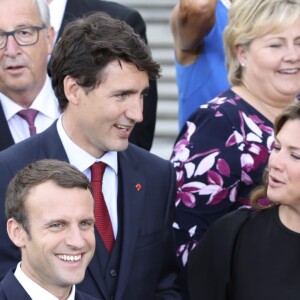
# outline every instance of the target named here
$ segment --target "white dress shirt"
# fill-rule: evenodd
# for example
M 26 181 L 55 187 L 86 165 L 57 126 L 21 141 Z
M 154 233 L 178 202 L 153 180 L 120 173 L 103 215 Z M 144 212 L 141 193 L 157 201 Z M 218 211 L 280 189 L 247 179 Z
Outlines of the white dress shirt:
M 64 14 L 66 5 L 67 4 L 67 0 L 52 0 L 49 5 L 50 15 L 50 21 L 51 24 L 54 28 L 55 31 L 55 35 L 54 44 L 57 38 L 57 35 L 60 29 Z
M 90 167 L 94 162 L 101 161 L 108 165 L 107 166 L 104 173 L 103 180 L 103 193 L 110 217 L 112 224 L 114 235 L 116 240 L 118 228 L 117 202 L 118 180 L 118 168 L 117 151 L 111 151 L 107 152 L 100 158 L 96 158 L 92 156 L 77 145 L 71 140 L 65 131 L 62 124 L 63 113 L 59 119 L 57 123 L 57 127 L 58 133 L 70 163 L 72 165 L 78 168 L 82 172 L 91 180 L 91 174 Z
M 39 111 L 34 123 L 36 128 L 36 132 L 39 133 L 46 129 L 59 117 L 60 113 L 59 108 L 58 101 L 53 91 L 50 78 L 47 76 L 45 83 L 42 89 L 35 99 L 30 107 Z M 3 108 L 4 114 L 8 123 L 9 128 L 15 143 L 17 143 L 29 137 L 30 137 L 29 128 L 28 123 L 21 117 L 17 113 L 24 108 L 13 101 L 6 96 L 0 92 L 0 100 Z
M 21 263 L 18 263 L 16 270 L 14 274 L 16 278 L 25 290 L 32 300 L 59 300 L 59 299 L 49 292 L 33 281 L 22 271 L 21 267 Z M 67 300 L 75 300 L 75 287 L 73 284 L 71 292 Z

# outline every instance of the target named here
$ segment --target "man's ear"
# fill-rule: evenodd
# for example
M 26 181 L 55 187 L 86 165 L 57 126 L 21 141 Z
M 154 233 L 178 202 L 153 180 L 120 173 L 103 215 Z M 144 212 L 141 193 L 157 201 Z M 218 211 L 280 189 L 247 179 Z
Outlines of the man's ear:
M 18 223 L 15 219 L 11 218 L 7 221 L 7 232 L 11 240 L 17 247 L 21 248 L 25 246 L 25 238 L 28 236 L 24 229 L 22 225 Z
M 65 95 L 69 102 L 75 104 L 73 105 L 77 105 L 79 101 L 78 102 L 80 91 L 80 86 L 77 84 L 76 79 L 68 75 L 68 76 L 65 77 L 63 82 L 64 84 L 64 91 Z
M 55 31 L 53 26 L 52 26 L 45 30 L 47 30 L 47 47 L 48 55 L 51 55 L 53 50 L 54 45 Z

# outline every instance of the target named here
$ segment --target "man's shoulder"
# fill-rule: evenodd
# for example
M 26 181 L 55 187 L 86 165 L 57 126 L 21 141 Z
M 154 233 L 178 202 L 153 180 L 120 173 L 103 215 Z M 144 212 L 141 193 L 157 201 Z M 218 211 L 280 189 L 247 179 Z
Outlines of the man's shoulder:
M 21 298 L 25 300 L 26 299 L 30 300 L 31 299 L 14 275 L 14 269 L 10 269 L 3 279 L 1 280 L 0 285 L 0 300 L 10 300 L 21 299 Z
M 129 143 L 128 149 L 124 151 L 124 154 L 133 158 L 133 157 L 141 163 L 146 162 L 148 162 L 161 165 L 167 165 L 171 163 L 169 161 L 158 156 L 144 149 L 133 144 Z
M 96 298 L 83 292 L 78 290 L 79 289 L 76 289 L 75 300 L 102 300 L 102 299 L 104 300 L 104 298 Z
M 28 164 L 36 160 L 46 158 L 55 158 L 63 160 L 66 160 L 64 151 L 57 132 L 55 123 L 43 132 L 20 142 L 0 152 L 0 172 L 3 176 L 7 171 L 13 175 L 19 170 L 24 167 Z

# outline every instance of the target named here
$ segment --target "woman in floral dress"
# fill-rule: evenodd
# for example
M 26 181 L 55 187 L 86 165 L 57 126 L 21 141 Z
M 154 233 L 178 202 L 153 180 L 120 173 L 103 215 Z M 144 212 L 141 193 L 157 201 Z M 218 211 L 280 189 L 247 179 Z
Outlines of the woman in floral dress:
M 234 0 L 229 13 L 229 21 L 224 33 L 224 42 L 227 60 L 228 77 L 233 87 L 203 106 L 192 114 L 177 138 L 171 158 L 177 174 L 176 220 L 174 224 L 177 246 L 177 253 L 183 266 L 185 265 L 190 251 L 195 247 L 211 224 L 227 213 L 248 204 L 249 191 L 261 183 L 262 175 L 274 140 L 273 123 L 277 115 L 289 105 L 296 102 L 300 87 L 300 0 L 271 0 L 267 1 L 249 0 Z

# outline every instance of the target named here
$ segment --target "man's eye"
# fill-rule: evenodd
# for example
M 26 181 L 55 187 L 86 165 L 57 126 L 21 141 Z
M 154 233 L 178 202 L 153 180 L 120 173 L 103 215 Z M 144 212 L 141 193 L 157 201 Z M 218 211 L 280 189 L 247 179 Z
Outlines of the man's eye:
M 63 224 L 61 223 L 54 223 L 50 225 L 49 228 L 51 231 L 57 231 L 62 229 L 63 228 Z
M 22 30 L 17 31 L 17 34 L 20 36 L 24 36 L 31 35 L 31 31 L 26 29 L 22 29 Z
M 84 221 L 80 223 L 80 227 L 86 229 L 91 227 L 94 226 L 94 222 L 92 221 Z

